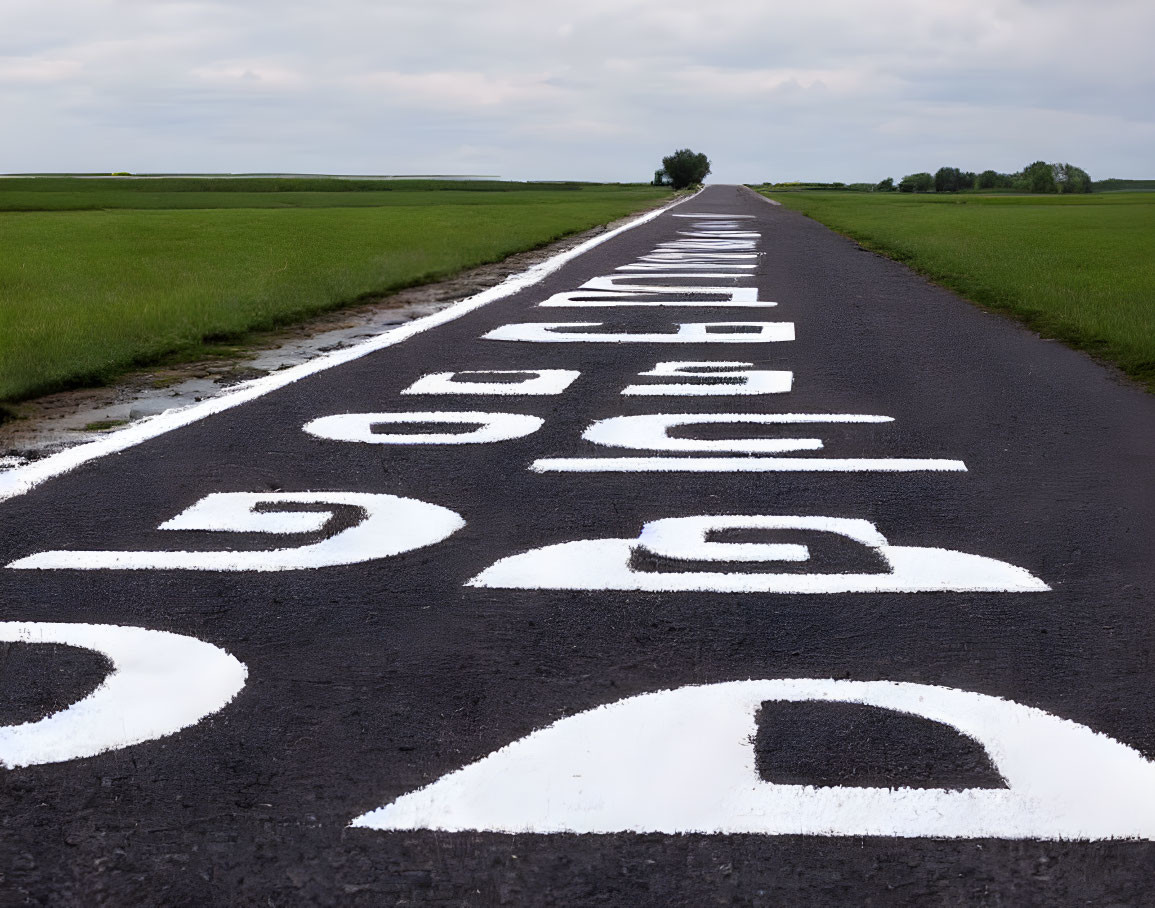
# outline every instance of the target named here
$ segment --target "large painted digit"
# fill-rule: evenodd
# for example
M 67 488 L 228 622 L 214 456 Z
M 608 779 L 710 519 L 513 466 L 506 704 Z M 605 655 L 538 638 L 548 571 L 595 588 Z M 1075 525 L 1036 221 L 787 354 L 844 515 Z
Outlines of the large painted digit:
M 1116 838 L 1155 839 L 1155 765 L 1132 748 L 1084 726 L 1019 703 L 974 692 L 916 683 L 815 679 L 743 680 L 638 695 L 565 718 L 387 805 L 354 819 L 352 826 L 383 830 L 495 831 L 509 833 L 678 833 L 1100 840 Z M 950 726 L 983 747 L 1007 788 L 893 788 L 781 784 L 764 781 L 755 769 L 756 712 L 764 702 L 817 701 L 852 703 L 910 714 Z
M 11 768 L 89 757 L 108 751 L 170 735 L 196 723 L 227 705 L 245 685 L 247 668 L 225 650 L 191 637 L 160 631 L 110 625 L 24 622 L 0 622 L 0 641 L 33 644 L 61 644 L 93 650 L 109 658 L 114 668 L 94 692 L 63 710 L 36 721 L 0 728 L 0 765 Z
M 622 395 L 655 396 L 712 396 L 757 395 L 790 392 L 794 373 L 787 371 L 755 370 L 751 362 L 693 361 L 658 362 L 651 371 L 639 373 L 639 377 L 683 378 L 680 382 L 629 385 L 621 391 Z
M 560 395 L 580 374 L 578 370 L 542 369 L 538 370 L 479 370 L 433 373 L 424 375 L 400 393 L 404 395 Z
M 722 452 L 767 453 L 822 449 L 823 441 L 817 438 L 776 438 L 697 439 L 671 436 L 669 430 L 702 425 L 803 425 L 885 423 L 894 422 L 892 417 L 866 414 L 774 414 L 722 413 L 718 414 L 653 414 L 613 417 L 593 422 L 583 433 L 583 439 L 600 445 L 633 449 L 681 452 Z
M 449 509 L 417 500 L 376 493 L 306 492 L 302 493 L 212 493 L 158 528 L 164 530 L 257 533 L 278 535 L 320 532 L 334 516 L 334 511 L 294 511 L 292 506 L 309 505 L 352 506 L 365 514 L 359 523 L 322 541 L 298 547 L 259 551 L 46 551 L 9 563 L 10 569 L 172 569 L 226 571 L 272 571 L 327 567 L 360 563 L 406 552 L 442 541 L 466 523 L 459 515 Z
M 757 287 L 696 286 L 668 284 L 656 285 L 638 284 L 636 276 L 614 275 L 593 278 L 578 289 L 555 294 L 537 305 L 544 307 L 653 307 L 676 306 L 707 307 L 776 307 L 776 302 L 759 300 Z M 648 279 L 685 279 L 687 275 L 659 273 L 647 276 Z M 734 276 L 715 272 L 687 276 L 697 278 L 721 278 Z M 708 297 L 706 301 L 685 297 Z
M 676 333 L 600 333 L 573 329 L 601 327 L 601 322 L 534 323 L 505 324 L 483 335 L 483 339 L 530 342 L 647 343 L 758 343 L 794 341 L 794 326 L 793 322 L 734 322 L 678 323 Z
M 872 524 L 862 519 L 809 516 L 746 515 L 712 515 L 661 519 L 647 523 L 637 539 L 590 539 L 552 545 L 503 558 L 468 582 L 469 586 L 522 589 L 624 590 L 663 592 L 778 593 L 801 594 L 869 593 L 903 593 L 949 591 L 1002 592 L 1043 592 L 1050 588 L 1024 569 L 995 559 L 946 549 L 890 545 Z M 709 540 L 710 534 L 741 529 L 810 531 L 838 534 L 874 551 L 890 570 L 876 573 L 744 572 L 733 567 L 711 571 L 696 569 L 660 571 L 638 570 L 632 565 L 635 552 L 690 562 L 806 562 L 811 557 L 806 545 L 726 543 Z
M 532 434 L 544 424 L 544 419 L 532 415 L 467 411 L 430 412 L 366 413 L 337 414 L 316 419 L 302 426 L 305 432 L 326 440 L 395 445 L 428 445 L 486 443 L 509 440 Z M 415 425 L 474 426 L 470 431 L 421 432 L 376 432 L 377 427 Z

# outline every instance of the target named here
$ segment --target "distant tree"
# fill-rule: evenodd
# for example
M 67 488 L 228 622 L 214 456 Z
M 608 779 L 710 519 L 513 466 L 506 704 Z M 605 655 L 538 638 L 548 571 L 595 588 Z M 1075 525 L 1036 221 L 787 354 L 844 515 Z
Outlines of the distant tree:
M 898 187 L 900 192 L 930 192 L 934 187 L 934 178 L 930 173 L 924 172 L 905 176 L 901 179 Z
M 670 177 L 664 169 L 659 169 L 654 172 L 654 176 L 651 185 L 656 186 L 663 186 L 670 185 Z
M 993 170 L 988 169 L 978 175 L 975 185 L 976 189 L 993 189 L 1000 187 L 1000 174 Z
M 1024 168 L 1021 178 L 1017 183 L 1030 193 L 1052 193 L 1057 192 L 1058 188 L 1052 166 L 1042 161 L 1036 161 Z
M 970 186 L 963 187 L 962 182 L 962 173 L 958 168 L 948 167 L 943 167 L 938 170 L 934 176 L 934 188 L 936 192 L 956 192 L 963 188 L 970 188 Z
M 1068 164 L 1068 192 L 1085 193 L 1090 193 L 1093 189 L 1093 181 L 1088 172 L 1078 167 Z
M 959 175 L 959 190 L 968 190 L 976 188 L 977 180 L 977 173 L 966 171 L 961 171 Z
M 680 149 L 671 155 L 663 158 L 662 162 L 663 168 L 669 177 L 674 189 L 682 189 L 694 184 L 701 183 L 711 170 L 710 162 L 705 154 L 693 152 L 689 149 Z
M 1056 163 L 1051 165 L 1054 179 L 1060 193 L 1086 193 L 1091 191 L 1092 183 L 1090 176 L 1082 169 L 1068 163 Z
M 895 186 L 893 178 L 887 177 L 874 186 L 875 191 L 886 192 L 891 192 L 895 190 Z

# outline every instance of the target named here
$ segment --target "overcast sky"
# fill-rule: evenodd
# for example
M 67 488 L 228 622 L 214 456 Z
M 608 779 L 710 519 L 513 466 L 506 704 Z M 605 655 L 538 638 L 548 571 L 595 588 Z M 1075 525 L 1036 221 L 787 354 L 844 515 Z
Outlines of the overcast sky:
M 1038 158 L 1078 163 L 1096 177 L 1155 178 L 1155 0 L 515 0 L 248 0 L 242 3 L 186 0 L 0 0 L 0 171 L 475 173 L 522 179 L 648 180 L 663 155 L 684 145 L 709 154 L 715 182 L 805 179 L 871 181 L 944 165 L 1010 171 Z

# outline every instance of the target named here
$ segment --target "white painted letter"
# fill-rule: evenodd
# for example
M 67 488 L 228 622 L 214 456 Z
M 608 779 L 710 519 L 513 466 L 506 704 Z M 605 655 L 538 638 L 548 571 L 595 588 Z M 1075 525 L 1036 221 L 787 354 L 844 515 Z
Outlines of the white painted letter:
M 770 439 L 766 438 L 706 439 L 673 438 L 668 435 L 669 430 L 680 426 L 748 424 L 769 425 L 853 423 L 884 423 L 893 421 L 891 417 L 853 414 L 685 414 L 675 415 L 653 414 L 634 416 L 614 417 L 594 422 L 582 433 L 585 440 L 601 445 L 634 449 L 685 452 L 725 452 L 768 453 L 803 450 L 817 450 L 823 448 L 822 440 L 815 438 Z
M 693 286 L 681 284 L 649 285 L 636 283 L 638 276 L 615 275 L 592 278 L 576 290 L 555 294 L 537 305 L 544 307 L 649 307 L 672 306 L 709 307 L 776 307 L 776 302 L 758 300 L 758 288 L 748 287 Z M 708 275 L 653 274 L 645 277 L 682 280 L 686 277 L 734 277 L 729 275 L 715 273 Z M 688 296 L 722 297 L 719 299 L 684 299 Z
M 584 332 L 564 329 L 600 327 L 603 322 L 534 323 L 501 325 L 484 335 L 485 339 L 512 341 L 545 342 L 660 343 L 762 343 L 794 340 L 794 324 L 790 322 L 739 322 L 679 323 L 675 334 L 626 333 L 620 334 Z
M 1134 749 L 1081 725 L 1006 699 L 972 692 L 917 683 L 815 679 L 729 681 L 638 695 L 562 719 L 383 807 L 354 819 L 352 826 L 383 830 L 489 831 L 507 833 L 665 833 L 1102 840 L 1117 838 L 1155 839 L 1155 765 Z M 981 745 L 1008 788 L 941 789 L 795 785 L 766 782 L 757 774 L 753 743 L 761 703 L 808 701 L 851 703 L 906 713 L 949 726 Z
M 1021 568 L 993 559 L 945 549 L 889 545 L 870 522 L 856 519 L 801 516 L 743 516 L 721 515 L 664 519 L 647 523 L 638 539 L 595 539 L 556 544 L 503 558 L 471 580 L 468 586 L 525 589 L 613 590 L 667 592 L 781 593 L 794 594 L 956 592 L 1042 592 L 1050 587 Z M 754 545 L 708 542 L 705 534 L 722 529 L 803 530 L 834 533 L 846 536 L 873 550 L 889 567 L 889 571 L 876 573 L 765 573 L 635 570 L 631 564 L 635 549 L 689 561 L 806 561 L 810 556 L 805 546 Z
M 725 383 L 698 384 L 686 382 L 644 385 L 629 385 L 621 393 L 625 395 L 666 396 L 709 396 L 754 395 L 777 393 L 786 393 L 791 390 L 793 374 L 789 371 L 774 371 L 754 370 L 752 362 L 659 362 L 652 371 L 639 373 L 640 376 L 726 379 Z
M 528 395 L 560 395 L 581 373 L 575 370 L 545 369 L 541 370 L 483 370 L 435 373 L 426 375 L 399 393 L 404 395 L 431 394 Z M 479 381 L 456 381 L 456 376 L 525 376 L 519 380 L 511 382 Z
M 531 434 L 543 426 L 544 420 L 536 416 L 520 414 L 476 412 L 404 412 L 390 413 L 338 414 L 312 420 L 303 427 L 304 432 L 329 440 L 378 444 L 396 444 L 401 445 L 487 443 L 514 439 Z M 373 431 L 376 426 L 405 424 L 477 425 L 473 431 L 429 433 L 378 433 Z
M 83 758 L 170 735 L 196 723 L 227 705 L 244 686 L 247 668 L 225 650 L 191 637 L 143 628 L 103 625 L 27 622 L 1 622 L 0 641 L 34 644 L 61 644 L 93 650 L 109 658 L 114 669 L 91 694 L 63 710 L 33 722 L 0 728 L 0 765 L 11 768 Z
M 376 493 L 310 492 L 302 493 L 212 493 L 158 528 L 162 530 L 292 534 L 320 532 L 333 516 L 333 512 L 257 511 L 262 506 L 323 504 L 353 506 L 366 514 L 360 523 L 316 544 L 262 551 L 45 551 L 10 563 L 7 567 L 18 569 L 152 569 L 228 571 L 271 571 L 315 568 L 360 563 L 406 552 L 439 542 L 466 524 L 459 514 L 445 508 L 417 500 Z

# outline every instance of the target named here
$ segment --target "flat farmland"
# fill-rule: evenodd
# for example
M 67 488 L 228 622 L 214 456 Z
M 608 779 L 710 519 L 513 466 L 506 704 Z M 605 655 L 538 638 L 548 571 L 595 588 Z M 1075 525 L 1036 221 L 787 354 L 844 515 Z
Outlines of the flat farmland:
M 1155 388 L 1155 193 L 1132 192 L 1067 196 L 949 195 L 799 191 L 766 193 L 772 198 L 856 240 L 865 247 L 899 260 L 943 285 L 987 307 L 1012 314 L 1036 330 L 1112 362 L 1150 387 Z
M 279 180 L 193 181 L 30 180 L 7 181 L 0 190 L 0 369 L 0 404 L 64 388 L 104 382 L 121 371 L 213 343 L 299 320 L 340 305 L 433 280 L 530 249 L 653 206 L 669 196 L 669 191 L 636 185 L 545 184 L 363 183 Z

